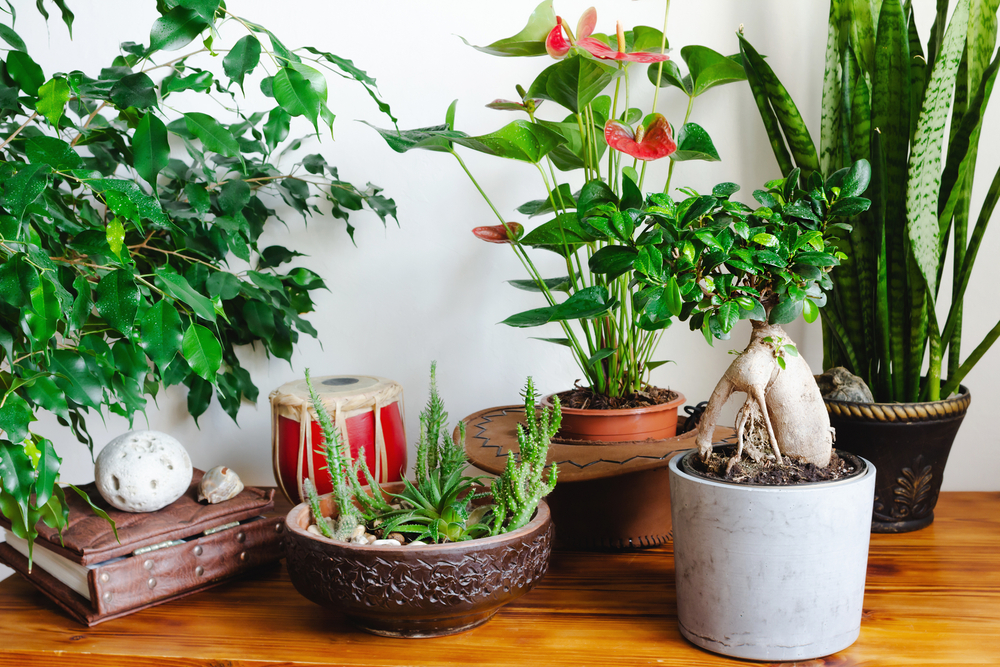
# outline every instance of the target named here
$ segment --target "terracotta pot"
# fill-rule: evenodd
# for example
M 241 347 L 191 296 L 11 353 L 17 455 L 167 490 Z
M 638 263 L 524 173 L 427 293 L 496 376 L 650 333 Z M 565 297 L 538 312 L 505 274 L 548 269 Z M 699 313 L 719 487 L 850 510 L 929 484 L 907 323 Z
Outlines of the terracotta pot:
M 558 434 L 561 438 L 573 440 L 611 442 L 630 442 L 648 440 L 661 440 L 674 437 L 676 433 L 677 417 L 677 409 L 687 400 L 679 392 L 674 400 L 659 405 L 628 409 L 596 410 L 562 407 L 562 423 Z M 541 398 L 542 407 L 552 407 L 552 394 Z
M 364 630 L 381 636 L 416 638 L 448 635 L 471 629 L 488 621 L 502 606 L 527 593 L 547 572 L 555 532 L 547 504 L 541 502 L 533 520 L 521 529 L 507 534 L 463 542 L 421 546 L 366 546 L 334 541 L 308 533 L 310 518 L 308 505 L 299 503 L 286 517 L 287 536 L 285 543 L 288 570 L 294 586 L 305 597 L 318 604 L 343 611 L 351 622 Z M 335 510 L 331 495 L 321 497 L 321 511 L 328 516 Z M 402 482 L 382 486 L 385 491 L 402 492 Z
M 826 400 L 832 426 L 836 429 L 836 447 L 871 460 L 877 470 L 875 498 L 871 530 L 877 533 L 899 533 L 915 531 L 930 525 L 943 478 L 944 469 L 955 437 L 970 405 L 971 397 L 969 390 L 962 385 L 958 394 L 942 401 L 919 403 L 857 403 L 845 401 Z

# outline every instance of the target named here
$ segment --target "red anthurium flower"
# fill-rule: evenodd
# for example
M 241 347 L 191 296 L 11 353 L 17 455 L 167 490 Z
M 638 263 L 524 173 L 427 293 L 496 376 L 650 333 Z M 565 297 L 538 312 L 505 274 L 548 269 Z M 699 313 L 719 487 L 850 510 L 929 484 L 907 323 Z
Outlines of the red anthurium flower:
M 661 62 L 670 59 L 664 54 L 657 54 L 646 52 L 625 53 L 624 32 L 619 22 L 617 32 L 617 50 L 590 36 L 596 25 L 596 9 L 592 6 L 583 15 L 578 24 L 576 38 L 561 17 L 557 17 L 557 24 L 550 32 L 546 39 L 546 49 L 550 56 L 558 59 L 564 57 L 574 45 L 582 48 L 595 57 L 601 59 L 645 63 Z
M 640 160 L 649 161 L 658 159 L 668 156 L 677 150 L 677 145 L 672 136 L 670 125 L 662 114 L 654 114 L 653 120 L 646 126 L 640 125 L 634 134 L 629 126 L 615 120 L 608 121 L 605 127 L 605 137 L 609 146 L 617 150 Z
M 474 235 L 487 242 L 503 244 L 507 243 L 511 243 L 522 236 L 523 232 L 523 227 L 520 223 L 509 222 L 504 225 L 485 226 L 477 227 L 472 230 Z

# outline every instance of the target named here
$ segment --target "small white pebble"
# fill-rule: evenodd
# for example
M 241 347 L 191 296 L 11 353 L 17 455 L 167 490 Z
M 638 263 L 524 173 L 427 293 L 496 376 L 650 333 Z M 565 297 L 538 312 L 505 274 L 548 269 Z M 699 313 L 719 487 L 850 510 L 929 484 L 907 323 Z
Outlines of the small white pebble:
M 307 531 L 312 534 L 319 536 L 323 536 L 318 527 L 314 524 L 308 526 Z
M 351 539 L 350 542 L 356 544 L 367 545 L 368 541 L 363 535 Z
M 358 525 L 354 530 L 351 536 L 351 539 L 361 536 L 365 534 L 365 525 Z
M 401 546 L 401 544 L 398 540 L 392 539 L 377 539 L 371 543 L 374 546 Z
M 411 542 L 407 545 L 412 546 L 421 546 L 426 545 L 426 543 L 418 540 L 416 540 Z

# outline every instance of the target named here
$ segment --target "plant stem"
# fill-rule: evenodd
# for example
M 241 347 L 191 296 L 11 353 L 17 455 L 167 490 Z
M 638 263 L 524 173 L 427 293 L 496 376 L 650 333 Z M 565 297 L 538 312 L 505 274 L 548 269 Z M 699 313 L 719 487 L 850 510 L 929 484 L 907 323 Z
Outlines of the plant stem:
M 668 169 L 668 176 L 664 187 L 663 192 L 669 194 L 671 180 L 675 164 L 675 160 L 671 159 Z M 689 95 L 689 100 L 683 124 L 687 124 L 687 123 L 692 111 L 694 99 L 694 95 Z
M 6 146 L 33 120 L 40 114 L 36 111 L 10 135 L 0 144 L 0 149 Z

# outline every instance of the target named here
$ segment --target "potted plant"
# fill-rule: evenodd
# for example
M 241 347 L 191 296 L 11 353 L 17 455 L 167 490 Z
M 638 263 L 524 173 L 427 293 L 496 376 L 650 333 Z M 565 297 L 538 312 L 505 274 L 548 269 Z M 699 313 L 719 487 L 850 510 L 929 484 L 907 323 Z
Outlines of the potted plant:
M 964 300 L 979 249 L 1000 193 L 1000 173 L 994 178 L 970 231 L 973 184 L 984 115 L 1000 62 L 993 54 L 996 42 L 997 5 L 958 1 L 948 22 L 949 2 L 939 2 L 926 50 L 918 39 L 916 10 L 895 0 L 883 2 L 877 15 L 860 5 L 834 0 L 831 4 L 819 154 L 788 93 L 766 63 L 741 36 L 747 74 L 782 171 L 787 175 L 796 165 L 804 175 L 818 168 L 830 172 L 862 157 L 870 161 L 874 174 L 867 194 L 875 205 L 852 220 L 854 231 L 840 242 L 849 259 L 831 273 L 834 286 L 830 307 L 823 310 L 824 368 L 844 367 L 867 382 L 876 403 L 827 400 L 840 447 L 872 459 L 879 471 L 872 527 L 875 532 L 904 532 L 930 525 L 949 451 L 971 401 L 962 380 L 1000 336 L 1000 325 L 994 326 L 971 353 L 961 353 Z M 940 288 L 945 271 L 953 277 L 949 295 Z
M 339 434 L 307 375 L 314 410 L 325 435 L 323 444 L 334 491 L 320 498 L 310 481 L 305 484 L 308 501 L 297 506 L 286 516 L 288 573 L 298 591 L 314 602 L 342 610 L 355 625 L 374 634 L 397 637 L 431 637 L 457 633 L 485 623 L 505 604 L 528 592 L 547 571 L 554 530 L 544 498 L 556 485 L 557 468 L 545 465 L 549 442 L 561 422 L 558 399 L 552 409 L 536 410 L 537 395 L 529 377 L 524 394 L 527 426 L 517 429 L 521 452 L 517 463 L 511 456 L 503 473 L 493 480 L 490 491 L 479 485 L 481 479 L 465 476 L 464 426 L 459 424 L 460 439 L 453 439 L 447 428 L 448 417 L 437 391 L 432 363 L 429 401 L 420 416 L 420 433 L 413 479 L 379 486 L 372 477 L 363 457 L 354 462 L 342 450 Z M 367 488 L 359 485 L 359 473 L 368 480 Z
M 859 634 L 869 538 L 868 518 L 873 500 L 875 469 L 859 457 L 832 450 L 833 432 L 815 378 L 782 326 L 800 317 L 814 321 L 831 284 L 827 273 L 845 258 L 835 239 L 851 231 L 845 219 L 864 211 L 871 202 L 859 196 L 868 186 L 869 166 L 863 159 L 825 179 L 815 170 L 800 189 L 798 170 L 753 193 L 760 205 L 756 210 L 730 200 L 733 184 L 717 186 L 694 221 L 647 207 L 647 219 L 663 231 L 663 271 L 700 288 L 690 303 L 692 328 L 700 328 L 707 340 L 724 339 L 739 316 L 751 319 L 752 335 L 717 385 L 700 420 L 695 449 L 670 461 L 678 619 L 680 632 L 696 645 L 731 656 L 761 660 L 802 660 L 827 655 L 850 645 Z M 715 450 L 712 437 L 723 406 L 737 391 L 747 395 L 736 421 L 737 444 Z
M 266 353 L 288 360 L 300 333 L 317 334 L 303 315 L 313 309 L 312 292 L 325 287 L 322 278 L 308 269 L 282 266 L 301 253 L 278 245 L 258 247 L 259 235 L 275 213 L 270 204 L 276 195 L 306 217 L 319 210 L 317 196 L 333 201 L 333 215 L 345 220 L 365 204 L 384 219 L 396 212 L 392 200 L 342 181 L 320 155 L 308 155 L 292 166 L 282 157 L 305 139 L 289 135 L 291 118 L 304 115 L 317 131 L 331 120 L 323 67 L 353 78 L 375 95 L 374 80 L 347 60 L 312 47 L 292 50 L 264 27 L 234 13 L 221 2 L 162 3 L 146 43 L 125 42 L 109 67 L 88 75 L 67 62 L 63 72 L 43 73 L 12 25 L 0 25 L 0 36 L 8 47 L 0 64 L 0 345 L 2 352 L 0 427 L 0 508 L 18 536 L 33 542 L 39 519 L 56 528 L 66 524 L 66 504 L 58 479 L 60 459 L 52 442 L 30 431 L 40 409 L 49 411 L 88 448 L 94 448 L 85 423 L 89 413 L 106 411 L 131 419 L 162 386 L 187 385 L 189 411 L 197 420 L 215 396 L 234 421 L 242 400 L 255 401 L 259 392 L 235 352 L 241 346 L 261 344 Z M 242 110 L 211 115 L 193 110 L 202 97 L 226 107 L 256 72 L 272 104 L 261 111 Z M 216 29 L 224 22 L 246 29 L 237 41 L 224 41 Z M 63 2 L 57 2 L 68 28 L 75 17 Z M 223 75 L 202 67 L 220 59 Z
M 664 299 L 642 295 L 631 274 L 641 230 L 634 222 L 634 211 L 641 206 L 647 162 L 669 157 L 670 171 L 662 190 L 669 191 L 674 162 L 696 159 L 714 161 L 721 159 L 705 129 L 689 120 L 695 99 L 714 86 L 745 78 L 739 62 L 701 46 L 688 46 L 680 51 L 691 72 L 686 77 L 666 55 L 665 32 L 647 25 L 606 34 L 596 33 L 597 10 L 588 8 L 574 28 L 553 11 L 551 0 L 540 3 L 522 32 L 477 49 L 501 57 L 547 56 L 553 59 L 527 87 L 517 85 L 517 100 L 496 99 L 489 108 L 524 115 L 494 132 L 474 137 L 455 129 L 455 103 L 448 109 L 446 124 L 406 131 L 378 129 L 389 146 L 400 153 L 419 148 L 452 154 L 491 208 L 499 224 L 476 227 L 473 231 L 480 239 L 510 246 L 526 270 L 529 278 L 509 281 L 516 288 L 540 293 L 544 306 L 510 316 L 503 323 L 525 329 L 556 322 L 562 330 L 561 337 L 540 339 L 570 349 L 587 384 L 561 393 L 564 438 L 607 442 L 670 438 L 676 434 L 677 408 L 685 400 L 680 393 L 649 385 L 649 371 L 666 362 L 654 360 L 658 341 L 669 322 Z M 457 149 L 461 147 L 533 165 L 544 186 L 543 196 L 517 208 L 524 217 L 546 216 L 551 219 L 529 230 L 497 209 L 461 158 Z M 648 64 L 648 78 L 656 85 L 674 84 L 688 96 L 688 112 L 677 130 L 656 110 L 659 86 L 649 114 L 630 104 L 633 70 Z M 552 251 L 565 259 L 565 276 L 542 276 L 528 249 Z M 573 173 L 583 176 L 581 185 L 572 184 Z

